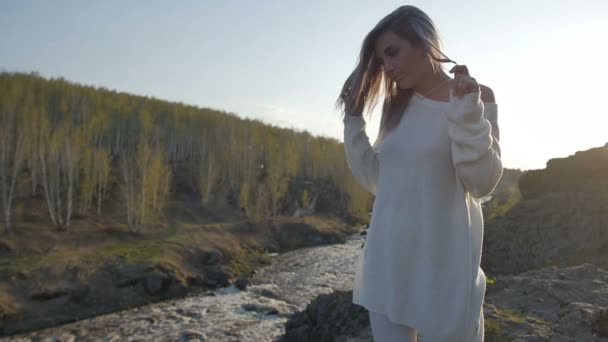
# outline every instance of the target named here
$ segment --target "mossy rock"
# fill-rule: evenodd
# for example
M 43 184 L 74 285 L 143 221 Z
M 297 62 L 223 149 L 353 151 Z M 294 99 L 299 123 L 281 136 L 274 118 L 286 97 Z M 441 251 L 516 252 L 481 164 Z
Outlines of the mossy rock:
M 600 312 L 599 316 L 592 324 L 592 328 L 593 332 L 603 337 L 608 337 L 608 310 L 604 310 Z
M 513 339 L 505 335 L 503 328 L 499 322 L 493 319 L 485 319 L 484 322 L 485 335 L 484 340 L 487 342 L 508 342 Z

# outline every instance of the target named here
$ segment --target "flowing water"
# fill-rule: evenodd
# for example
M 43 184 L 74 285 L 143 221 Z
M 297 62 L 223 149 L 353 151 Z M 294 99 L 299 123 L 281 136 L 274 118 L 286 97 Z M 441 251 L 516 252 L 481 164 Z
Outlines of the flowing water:
M 273 256 L 272 263 L 256 271 L 247 290 L 243 291 L 231 286 L 213 291 L 213 295 L 202 295 L 167 301 L 104 315 L 38 331 L 4 338 L 0 341 L 223 341 L 228 342 L 271 341 L 284 333 L 284 324 L 292 314 L 305 308 L 307 304 L 320 294 L 352 289 L 356 257 L 361 250 L 366 237 L 359 235 L 347 237 L 347 243 L 305 248 Z

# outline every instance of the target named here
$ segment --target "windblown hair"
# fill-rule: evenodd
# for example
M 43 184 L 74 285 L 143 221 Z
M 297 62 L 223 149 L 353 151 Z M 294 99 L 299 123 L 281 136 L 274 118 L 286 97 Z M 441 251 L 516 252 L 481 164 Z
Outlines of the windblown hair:
M 415 6 L 406 5 L 399 7 L 379 21 L 376 25 L 364 38 L 356 67 L 350 77 L 346 80 L 336 103 L 336 108 L 342 108 L 345 116 L 349 110 L 356 110 L 367 111 L 371 118 L 371 113 L 381 97 L 384 96 L 379 134 L 374 144 L 375 148 L 383 140 L 384 136 L 398 124 L 413 94 L 413 89 L 400 89 L 396 82 L 390 80 L 386 75 L 383 67 L 374 52 L 377 38 L 388 30 L 405 39 L 414 46 L 423 48 L 431 62 L 434 72 L 440 72 L 442 63 L 456 63 L 442 53 L 442 45 L 435 26 L 429 16 Z

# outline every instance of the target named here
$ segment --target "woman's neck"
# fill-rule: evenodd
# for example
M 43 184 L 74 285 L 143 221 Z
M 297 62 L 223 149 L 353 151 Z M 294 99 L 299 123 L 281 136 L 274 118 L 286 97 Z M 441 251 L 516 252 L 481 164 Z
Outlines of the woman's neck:
M 428 97 L 432 99 L 436 99 L 443 100 L 446 96 L 449 97 L 449 93 L 445 91 L 448 87 L 449 82 L 446 82 L 451 79 L 449 76 L 442 71 L 436 74 L 432 73 L 427 77 L 420 82 L 413 88 L 415 92 L 425 97 L 429 96 Z

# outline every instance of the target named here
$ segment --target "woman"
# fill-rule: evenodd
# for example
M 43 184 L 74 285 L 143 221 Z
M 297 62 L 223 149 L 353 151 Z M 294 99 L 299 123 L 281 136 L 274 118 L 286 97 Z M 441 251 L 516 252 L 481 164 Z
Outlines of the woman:
M 450 72 L 455 74 L 453 79 L 442 70 L 441 63 L 452 61 L 443 54 L 434 24 L 426 14 L 414 6 L 402 6 L 381 20 L 364 39 L 357 67 L 346 81 L 337 103 L 344 108 L 344 138 L 347 161 L 354 176 L 375 198 L 366 243 L 357 264 L 352 302 L 368 308 L 374 341 L 408 341 L 457 342 L 484 341 L 483 301 L 487 278 L 480 266 L 483 235 L 483 220 L 480 199 L 490 194 L 502 175 L 496 105 L 491 88 L 478 84 L 468 73 L 466 67 L 457 65 Z M 370 112 L 381 95 L 384 101 L 379 135 L 373 148 L 365 132 L 366 123 L 361 114 L 365 111 Z

